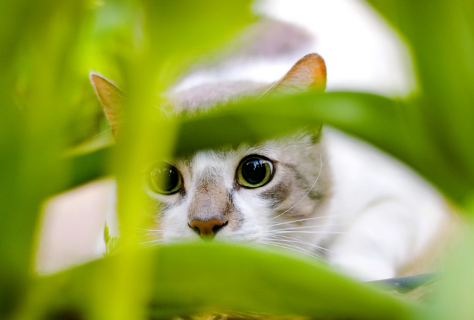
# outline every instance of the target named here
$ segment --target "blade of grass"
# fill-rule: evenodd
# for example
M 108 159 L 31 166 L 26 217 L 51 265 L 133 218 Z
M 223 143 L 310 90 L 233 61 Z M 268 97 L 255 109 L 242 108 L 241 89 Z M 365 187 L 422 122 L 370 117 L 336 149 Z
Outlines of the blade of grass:
M 152 114 L 153 106 L 160 105 L 161 100 L 156 98 L 155 93 L 164 91 L 171 84 L 186 61 L 216 46 L 246 25 L 249 20 L 249 1 L 219 1 L 215 0 L 200 2 L 186 0 L 180 1 L 148 1 L 144 0 L 127 9 L 132 11 L 135 18 L 132 25 L 128 26 L 128 38 L 133 40 L 133 49 L 127 51 L 127 55 L 117 55 L 123 58 L 119 66 L 124 80 L 124 88 L 128 98 L 122 110 L 127 123 L 127 135 L 123 135 L 116 147 L 115 168 L 117 183 L 117 211 L 118 211 L 122 253 L 119 264 L 108 272 L 115 274 L 114 282 L 110 282 L 110 278 L 106 278 L 101 282 L 101 286 L 113 286 L 117 289 L 110 292 L 102 308 L 110 310 L 108 317 L 112 319 L 134 319 L 143 317 L 143 301 L 150 289 L 147 274 L 153 267 L 150 261 L 135 254 L 136 236 L 137 228 L 142 227 L 145 216 L 141 210 L 144 199 L 141 172 L 146 160 L 155 157 L 162 158 L 169 154 L 174 141 L 175 127 L 173 121 L 166 121 L 165 116 Z M 93 318 L 102 319 L 97 302 Z M 232 18 L 222 16 L 231 12 Z M 104 291 L 96 291 L 96 297 Z
M 27 1 L 18 1 L 14 3 L 2 4 L 0 11 L 8 15 L 2 18 L 0 73 L 2 88 L 0 92 L 2 108 L 1 121 L 1 140 L 2 152 L 1 161 L 0 200 L 2 204 L 0 246 L 2 257 L 0 264 L 0 313 L 2 318 L 13 311 L 26 290 L 25 285 L 33 267 L 36 228 L 43 199 L 53 191 L 62 188 L 66 179 L 64 163 L 56 156 L 65 144 L 64 127 L 71 92 L 66 84 L 74 82 L 73 71 L 77 55 L 68 50 L 74 50 L 81 26 L 81 20 L 84 8 L 81 1 L 70 1 L 67 6 L 59 5 L 53 1 L 44 1 L 40 4 L 33 4 Z M 66 25 L 64 19 L 68 20 Z

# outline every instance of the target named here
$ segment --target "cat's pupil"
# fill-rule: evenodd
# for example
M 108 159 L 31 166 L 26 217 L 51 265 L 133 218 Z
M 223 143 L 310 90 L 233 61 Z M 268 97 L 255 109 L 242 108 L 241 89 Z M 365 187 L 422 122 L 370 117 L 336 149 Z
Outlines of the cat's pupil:
M 164 170 L 165 180 L 165 190 L 168 191 L 172 190 L 177 186 L 178 182 L 178 174 L 177 170 L 173 167 L 170 167 Z
M 266 161 L 262 159 L 250 159 L 242 165 L 242 175 L 245 180 L 249 183 L 255 185 L 260 183 L 264 180 L 267 175 L 267 170 Z

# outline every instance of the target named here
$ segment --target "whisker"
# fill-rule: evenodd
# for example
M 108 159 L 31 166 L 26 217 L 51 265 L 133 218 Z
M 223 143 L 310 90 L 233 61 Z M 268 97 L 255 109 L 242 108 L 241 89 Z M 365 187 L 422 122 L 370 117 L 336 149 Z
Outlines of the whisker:
M 271 230 L 280 231 L 296 230 L 303 229 L 309 229 L 326 227 L 343 226 L 348 225 L 346 224 L 332 224 L 328 225 L 310 226 L 299 226 L 283 228 L 276 228 Z M 317 231 L 319 230 L 314 230 Z
M 294 231 L 288 230 L 290 231 L 286 231 L 282 229 L 284 231 L 278 230 L 273 230 L 261 231 L 257 232 L 257 233 L 254 238 L 250 239 L 245 239 L 245 242 L 254 241 L 259 241 L 258 237 L 259 235 L 264 236 L 271 236 L 283 234 L 299 234 L 297 233 L 306 234 L 341 234 L 346 232 L 340 231 L 342 232 L 332 231 L 320 231 L 316 230 L 312 231 L 302 231 L 298 230 Z M 250 234 L 246 233 L 242 232 L 243 233 L 237 233 L 230 235 L 229 235 L 225 238 L 229 239 L 233 239 L 237 238 L 241 236 L 247 236 Z
M 157 229 L 151 229 L 137 228 L 139 231 L 143 231 L 156 232 L 163 232 L 163 230 Z
M 123 126 L 116 126 L 112 127 L 103 131 L 98 133 L 99 134 L 94 135 L 93 138 L 95 138 L 110 131 L 121 128 L 125 127 Z
M 294 243 L 294 242 L 299 243 L 313 247 L 319 250 L 325 251 L 331 253 L 333 253 L 333 251 L 321 246 L 305 241 L 299 239 L 286 236 L 276 236 L 275 238 L 279 240 L 280 241 L 285 241 L 289 242 Z
M 260 241 L 260 243 L 263 243 L 269 245 L 287 249 L 308 255 L 322 261 L 325 261 L 325 259 L 315 253 L 308 250 L 302 248 L 298 246 L 285 243 L 281 243 L 277 241 Z
M 329 217 L 341 216 L 348 215 L 346 214 L 331 214 L 329 215 L 320 216 L 316 217 L 308 218 L 293 220 L 285 222 L 270 224 L 270 226 L 275 226 L 287 224 L 299 222 L 311 220 L 317 220 Z
M 147 246 L 145 247 L 152 246 L 163 243 L 164 241 L 161 239 L 154 239 L 156 240 L 152 240 L 143 242 L 140 243 L 141 246 Z
M 112 128 L 110 128 L 108 129 L 98 133 L 97 134 L 92 137 L 95 138 L 110 131 L 112 131 Z
M 145 237 L 152 235 L 152 233 L 143 233 L 145 234 L 141 234 L 138 236 L 142 238 Z
M 271 234 L 278 234 L 295 233 L 293 234 L 299 233 L 304 234 L 302 233 L 311 234 L 342 234 L 346 232 L 342 231 L 317 231 L 319 230 L 311 231 L 298 231 L 300 230 L 292 231 L 282 231 L 275 230 L 271 231 L 264 232 L 262 233 Z
M 143 238 L 144 237 L 151 236 L 155 236 L 159 235 L 164 232 L 163 230 L 155 229 L 149 229 L 137 228 L 137 229 L 139 233 L 139 237 Z

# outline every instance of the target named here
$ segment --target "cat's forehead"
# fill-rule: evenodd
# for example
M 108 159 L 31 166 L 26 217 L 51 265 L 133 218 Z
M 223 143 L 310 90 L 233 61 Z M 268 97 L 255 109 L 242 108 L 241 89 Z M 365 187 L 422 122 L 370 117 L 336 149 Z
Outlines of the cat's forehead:
M 175 163 L 195 169 L 199 171 L 209 167 L 217 168 L 231 164 L 237 163 L 242 159 L 250 155 L 264 155 L 278 160 L 283 145 L 277 141 L 271 140 L 258 144 L 253 145 L 243 144 L 234 148 L 227 148 L 199 151 L 190 155 L 180 157 L 175 159 Z
M 261 155 L 276 161 L 282 160 L 291 161 L 290 157 L 304 152 L 312 147 L 314 143 L 314 134 L 306 130 L 302 130 L 293 134 L 265 141 L 255 144 L 242 144 L 237 147 L 208 150 L 200 151 L 196 153 L 175 159 L 173 162 L 181 167 L 193 168 L 199 171 L 208 168 L 223 168 L 227 166 L 235 166 L 245 157 L 251 155 Z M 194 112 L 201 110 L 206 110 L 217 106 L 222 103 L 230 102 L 234 99 L 249 97 L 255 97 L 262 94 L 269 88 L 270 84 L 265 84 L 246 81 L 240 81 L 238 82 L 230 82 L 202 84 L 185 90 L 172 92 L 168 94 L 168 100 L 172 108 L 178 113 Z
M 172 92 L 168 94 L 167 98 L 173 109 L 179 113 L 200 110 L 206 110 L 219 104 L 229 102 L 235 99 L 243 97 L 257 96 L 263 92 L 267 88 L 266 84 L 257 83 L 249 81 L 237 81 L 235 82 L 211 83 L 203 84 L 184 90 Z
M 227 165 L 235 166 L 244 158 L 251 155 L 258 155 L 266 157 L 274 161 L 279 161 L 290 162 L 294 161 L 297 156 L 311 151 L 314 146 L 314 142 L 310 133 L 303 130 L 290 135 L 268 140 L 255 144 L 250 144 L 244 143 L 236 147 L 232 147 L 209 150 L 204 150 L 185 156 L 176 158 L 173 162 L 179 166 L 183 166 L 200 170 L 212 167 L 217 169 Z

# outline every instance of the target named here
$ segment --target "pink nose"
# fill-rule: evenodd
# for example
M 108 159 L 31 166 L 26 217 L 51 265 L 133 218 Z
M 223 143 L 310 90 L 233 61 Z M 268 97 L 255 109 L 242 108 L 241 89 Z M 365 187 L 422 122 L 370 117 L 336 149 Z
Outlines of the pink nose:
M 228 221 L 223 221 L 217 218 L 215 218 L 205 221 L 197 219 L 192 220 L 189 224 L 189 225 L 195 232 L 199 234 L 201 238 L 205 237 L 209 237 L 211 238 L 215 236 L 215 234 L 228 224 Z

